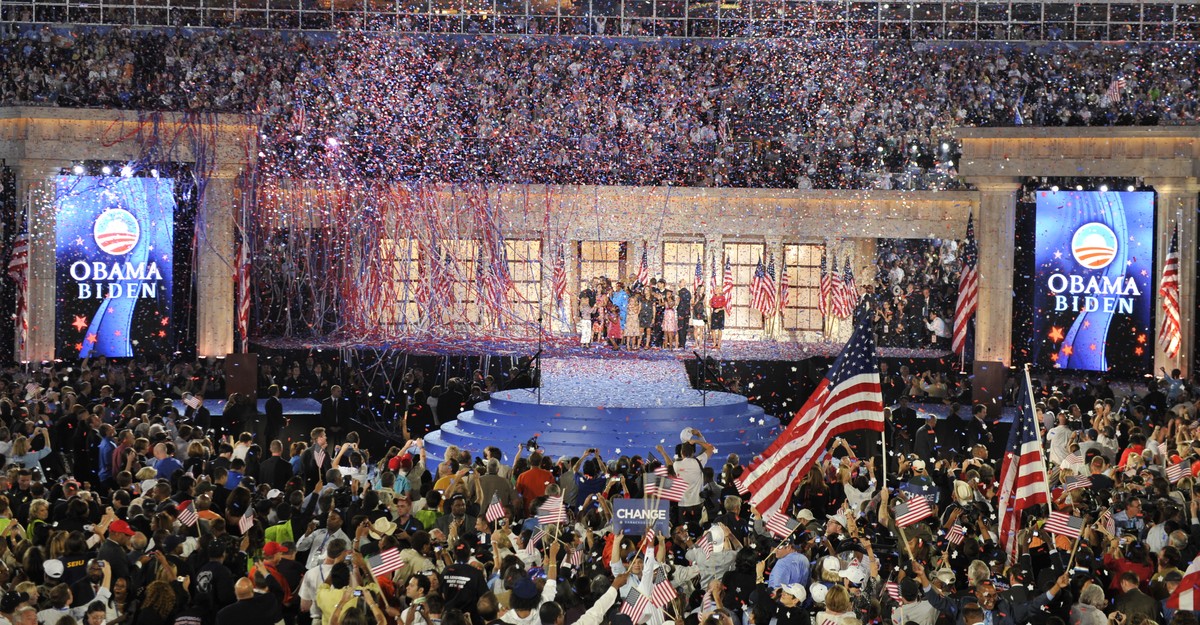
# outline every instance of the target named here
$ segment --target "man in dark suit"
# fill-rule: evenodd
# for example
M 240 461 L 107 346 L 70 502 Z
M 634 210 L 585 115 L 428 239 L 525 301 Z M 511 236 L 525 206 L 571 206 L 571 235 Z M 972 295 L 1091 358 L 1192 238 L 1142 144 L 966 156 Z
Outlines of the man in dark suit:
M 310 434 L 310 445 L 303 453 L 301 457 L 301 471 L 307 488 L 311 490 L 324 475 L 326 471 L 332 466 L 332 454 L 328 446 L 326 428 L 318 427 L 312 430 Z
M 259 483 L 269 484 L 273 488 L 283 490 L 287 482 L 293 475 L 291 464 L 282 458 L 283 444 L 278 440 L 271 440 L 270 445 L 270 456 L 260 464 L 258 472 Z
M 678 344 L 680 348 L 685 348 L 690 329 L 690 323 L 692 312 L 692 296 L 687 280 L 680 279 L 677 293 Z
M 267 441 L 273 441 L 279 437 L 284 425 L 284 417 L 282 404 L 279 396 L 281 391 L 279 385 L 271 385 L 268 389 L 268 398 L 265 402 L 265 424 L 264 439 Z
M 130 580 L 130 588 L 137 588 L 141 580 L 130 576 L 135 572 L 130 565 L 128 557 L 128 546 L 135 532 L 126 521 L 118 519 L 109 523 L 106 540 L 101 544 L 96 558 L 107 562 L 114 578 L 124 578 Z
M 339 385 L 335 385 L 330 388 L 331 396 L 321 402 L 321 411 L 320 416 L 321 424 L 325 429 L 327 434 L 336 442 L 341 440 L 344 430 L 348 426 L 350 419 L 354 412 L 350 401 L 342 396 L 342 389 Z
M 1122 592 L 1115 600 L 1115 607 L 1116 611 L 1123 613 L 1128 621 L 1132 622 L 1134 616 L 1139 614 L 1144 615 L 1147 620 L 1155 621 L 1159 619 L 1158 603 L 1150 596 L 1139 589 L 1139 579 L 1136 573 L 1127 570 L 1119 577 L 1119 584 Z

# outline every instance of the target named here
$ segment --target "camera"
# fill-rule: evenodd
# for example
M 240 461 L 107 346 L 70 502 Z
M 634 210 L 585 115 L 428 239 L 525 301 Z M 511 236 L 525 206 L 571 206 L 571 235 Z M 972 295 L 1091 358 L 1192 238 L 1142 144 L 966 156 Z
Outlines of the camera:
M 539 447 L 538 442 L 538 438 L 535 436 L 531 438 L 526 442 L 526 448 L 530 450 L 537 450 Z
M 353 591 L 353 595 L 356 597 L 360 597 L 363 595 L 363 591 L 361 589 Z

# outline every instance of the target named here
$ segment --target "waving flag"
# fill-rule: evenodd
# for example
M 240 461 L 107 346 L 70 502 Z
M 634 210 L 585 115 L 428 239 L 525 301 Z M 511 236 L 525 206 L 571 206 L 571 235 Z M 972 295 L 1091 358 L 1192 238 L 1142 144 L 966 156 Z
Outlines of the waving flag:
M 1167 467 L 1166 476 L 1169 482 L 1173 484 L 1179 481 L 1190 474 L 1190 467 L 1186 461 L 1181 461 L 1181 462 L 1173 464 Z
M 834 290 L 832 294 L 833 301 L 831 307 L 835 316 L 842 319 L 850 317 L 853 313 L 859 298 L 849 257 L 845 258 L 845 264 L 841 281 L 834 275 Z
M 650 607 L 651 597 L 644 595 L 636 588 L 632 588 L 626 596 L 619 610 L 620 613 L 629 617 L 634 624 L 638 623 L 644 614 L 645 610 Z
M 485 520 L 490 523 L 494 522 L 507 516 L 507 513 L 497 493 L 493 493 L 493 496 L 489 506 L 486 511 L 485 516 Z
M 1200 611 L 1200 556 L 1198 556 L 1188 567 L 1179 585 L 1169 596 L 1166 601 L 1166 607 L 1173 610 Z
M 895 508 L 894 513 L 894 518 L 898 527 L 908 527 L 932 515 L 932 509 L 927 498 L 920 496 L 915 496 L 904 502 L 900 502 Z
M 1000 486 L 998 511 L 1000 540 L 1008 555 L 1010 563 L 1015 561 L 1017 554 L 1017 538 L 1023 513 L 1030 507 L 1048 503 L 1047 472 L 1038 429 L 1039 421 L 1032 399 L 1032 389 L 1027 368 L 1019 386 L 1017 402 L 1018 415 L 1012 426 L 1000 474 Z
M 670 581 L 662 567 L 656 566 L 654 571 L 653 582 L 654 582 L 651 600 L 652 605 L 661 608 L 672 602 L 678 593 Z
M 241 534 L 247 533 L 254 525 L 254 514 L 253 510 L 247 510 L 242 516 L 238 523 L 238 527 Z
M 178 519 L 180 523 L 186 526 L 195 526 L 199 519 L 198 513 L 193 501 L 189 500 L 179 504 L 177 507 L 178 515 Z
M 567 518 L 562 495 L 547 498 L 538 509 L 538 520 L 541 525 L 551 525 L 567 522 Z
M 1046 531 L 1065 536 L 1071 539 L 1075 539 L 1080 537 L 1084 526 L 1084 522 L 1082 518 L 1065 513 L 1056 511 L 1051 511 L 1044 527 Z
M 962 354 L 966 344 L 969 325 L 973 318 L 978 306 L 978 275 L 977 271 L 978 251 L 974 235 L 973 214 L 969 215 L 965 241 L 962 252 L 962 268 L 960 274 L 958 294 L 953 325 L 952 351 L 956 354 Z
M 844 318 L 842 314 L 842 274 L 838 271 L 837 267 L 836 255 L 834 255 L 831 262 L 829 283 L 830 283 L 828 296 L 829 298 L 828 311 L 833 317 Z
M 771 291 L 762 259 L 760 258 L 758 262 L 752 279 L 750 283 L 751 303 L 752 308 L 759 311 L 766 317 L 773 308 L 771 304 L 769 295 Z
M 863 306 L 858 316 L 853 334 L 830 370 L 787 427 L 762 455 L 762 459 L 742 478 L 745 486 L 751 491 L 750 504 L 761 514 L 780 510 L 831 439 L 843 432 L 860 429 L 882 432 L 884 423 L 879 368 L 870 317 Z
M 704 285 L 703 266 L 700 255 L 697 258 L 695 269 L 693 289 L 693 295 L 698 294 Z
M 657 477 L 652 481 L 647 483 L 644 488 L 644 493 L 645 497 L 657 497 L 674 502 L 679 502 L 686 492 L 688 485 L 684 480 L 667 477 Z
M 400 551 L 396 546 L 376 554 L 369 556 L 367 562 L 370 569 L 372 577 L 378 578 L 389 574 L 403 567 L 406 564 L 400 555 Z
M 965 538 L 965 529 L 962 524 L 956 521 L 952 527 L 948 531 L 946 536 L 948 543 L 955 545 L 961 545 Z
M 769 531 L 776 536 L 782 538 L 789 536 L 800 526 L 799 522 L 794 520 L 787 514 L 776 512 L 770 512 L 767 514 L 763 515 L 764 525 Z
M 1162 309 L 1164 314 L 1158 338 L 1159 345 L 1168 358 L 1174 358 L 1178 355 L 1182 338 L 1181 329 L 1179 268 L 1180 258 L 1178 243 L 1178 222 L 1174 226 L 1168 253 L 1164 262 L 1159 291 Z

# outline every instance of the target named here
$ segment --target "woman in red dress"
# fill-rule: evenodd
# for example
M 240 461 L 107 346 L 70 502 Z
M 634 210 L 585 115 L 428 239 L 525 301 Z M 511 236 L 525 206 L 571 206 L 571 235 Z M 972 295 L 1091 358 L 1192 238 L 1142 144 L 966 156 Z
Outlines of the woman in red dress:
M 715 290 L 714 294 L 710 301 L 711 312 L 709 325 L 710 333 L 713 338 L 713 349 L 721 349 L 721 341 L 725 320 L 727 301 L 721 290 Z

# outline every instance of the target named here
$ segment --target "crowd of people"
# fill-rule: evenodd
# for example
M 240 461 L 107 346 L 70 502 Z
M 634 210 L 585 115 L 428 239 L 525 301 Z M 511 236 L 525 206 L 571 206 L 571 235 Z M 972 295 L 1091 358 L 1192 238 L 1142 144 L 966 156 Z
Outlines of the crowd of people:
M 295 625 L 483 625 L 626 625 L 667 622 L 722 625 L 1059 623 L 1133 625 L 1198 623 L 1190 605 L 1168 599 L 1179 586 L 1200 583 L 1183 573 L 1200 548 L 1200 376 L 1186 380 L 1176 371 L 1119 395 L 1105 379 L 1082 384 L 1056 379 L 1035 387 L 1047 463 L 1050 509 L 1082 518 L 1078 541 L 1044 526 L 1046 509 L 1024 513 L 1011 560 L 998 533 L 996 507 L 1006 435 L 982 405 L 944 421 L 915 412 L 903 395 L 886 413 L 887 456 L 862 437 L 838 438 L 799 483 L 779 518 L 754 513 L 739 482 L 752 459 L 720 454 L 698 431 L 685 428 L 679 446 L 661 444 L 614 458 L 591 449 L 582 457 L 556 457 L 531 442 L 512 450 L 450 448 L 442 459 L 428 457 L 420 435 L 374 453 L 355 427 L 315 427 L 300 440 L 254 437 L 253 421 L 206 421 L 192 397 L 222 392 L 211 363 L 97 361 L 0 368 L 0 618 L 14 625 L 192 625 L 255 622 Z M 651 536 L 641 524 L 614 534 L 614 525 L 654 515 L 614 515 L 614 508 L 652 509 L 660 495 L 670 511 Z M 898 503 L 922 497 L 933 507 L 930 516 L 898 525 Z M 320 415 L 367 398 L 331 385 Z M 317 362 L 273 367 L 317 389 Z M 269 371 L 263 381 L 277 397 L 279 379 Z M 419 374 L 409 371 L 404 384 L 420 388 Z
M 953 127 L 992 125 L 1167 125 L 1196 123 L 1196 55 L 1187 46 L 1004 46 L 928 47 L 923 44 L 796 40 L 632 42 L 608 39 L 414 37 L 347 32 L 333 37 L 264 31 L 67 30 L 43 27 L 9 31 L 0 45 L 0 103 L 258 114 L 264 123 L 263 165 L 271 174 L 328 174 L 457 181 L 822 188 L 945 188 L 955 184 Z
M 868 291 L 875 300 L 874 312 L 877 344 L 882 347 L 937 348 L 944 349 L 950 346 L 953 313 L 957 302 L 958 284 L 962 263 L 958 252 L 959 242 L 954 240 L 923 239 L 893 240 L 880 239 L 876 259 L 876 276 Z

